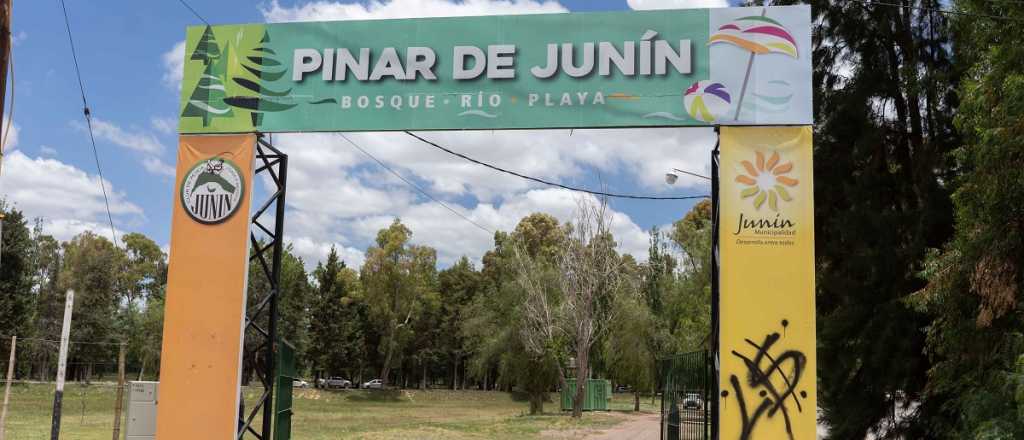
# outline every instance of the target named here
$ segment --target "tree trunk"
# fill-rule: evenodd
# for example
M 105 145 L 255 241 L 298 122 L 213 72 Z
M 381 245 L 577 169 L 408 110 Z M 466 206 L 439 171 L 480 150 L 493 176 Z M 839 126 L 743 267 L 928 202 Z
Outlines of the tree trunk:
M 640 395 L 638 389 L 634 389 L 634 412 L 639 412 L 640 408 Z
M 458 356 L 455 356 L 454 360 L 453 371 L 453 377 L 451 386 L 452 390 L 458 390 L 458 376 L 459 378 L 458 371 Z
M 426 362 L 422 363 L 422 372 L 420 385 L 420 389 L 422 390 L 426 390 L 426 377 L 427 371 Z
M 589 354 L 585 347 L 581 347 L 577 354 L 577 360 L 576 381 L 577 388 L 573 400 L 573 412 L 572 417 L 577 418 L 581 418 L 583 409 L 584 399 L 586 394 L 589 358 Z
M 321 374 L 320 369 L 316 369 L 318 370 L 315 370 L 314 381 L 314 388 L 321 388 L 320 382 Z
M 392 345 L 389 341 L 387 350 L 381 372 L 380 377 L 381 382 L 382 380 L 382 388 L 387 386 L 389 382 L 388 377 L 390 373 L 390 365 L 393 353 Z
M 544 393 L 532 392 L 529 397 L 530 405 L 530 415 L 538 415 L 543 414 Z

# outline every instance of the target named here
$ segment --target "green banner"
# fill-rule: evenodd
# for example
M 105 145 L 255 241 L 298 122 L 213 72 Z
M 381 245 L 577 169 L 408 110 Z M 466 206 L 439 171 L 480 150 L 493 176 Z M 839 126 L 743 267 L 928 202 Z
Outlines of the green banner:
M 687 126 L 730 124 L 811 124 L 810 9 L 806 6 L 769 7 L 385 20 L 203 26 L 188 28 L 180 116 L 180 132 L 196 133 L 604 127 Z

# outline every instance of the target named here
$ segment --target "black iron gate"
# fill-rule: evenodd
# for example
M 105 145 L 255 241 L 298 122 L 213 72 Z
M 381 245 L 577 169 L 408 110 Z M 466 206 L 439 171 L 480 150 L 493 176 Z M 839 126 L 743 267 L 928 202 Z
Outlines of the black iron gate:
M 714 377 L 711 353 L 707 351 L 699 351 L 674 356 L 658 360 L 658 384 L 661 395 L 661 440 L 702 440 L 711 439 L 711 423 L 715 406 L 712 398 L 714 391 Z

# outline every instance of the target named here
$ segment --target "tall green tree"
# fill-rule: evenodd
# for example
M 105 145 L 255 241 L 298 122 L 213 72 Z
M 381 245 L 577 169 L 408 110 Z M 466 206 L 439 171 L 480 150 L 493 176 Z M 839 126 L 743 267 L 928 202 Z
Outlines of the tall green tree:
M 340 258 L 335 248 L 332 247 L 325 262 L 319 263 L 313 274 L 315 283 L 310 304 L 310 323 L 308 356 L 318 383 L 321 375 L 337 375 L 357 367 L 362 356 L 362 345 L 359 322 L 353 319 L 358 296 L 358 280 L 354 271 L 348 268 Z
M 1024 295 L 1024 134 L 1024 10 L 1017 4 L 976 0 L 961 0 L 954 3 L 966 14 L 955 17 L 957 58 L 960 63 L 971 66 L 959 86 L 961 103 L 955 120 L 964 142 L 952 153 L 959 173 L 950 183 L 954 188 L 955 232 L 951 241 L 932 257 L 925 271 L 929 284 L 913 301 L 933 318 L 927 328 L 926 348 L 933 364 L 927 374 L 928 383 L 923 398 L 930 408 L 936 408 L 924 422 L 934 438 L 1024 439 Z
M 126 255 L 105 238 L 87 231 L 80 234 L 64 245 L 63 265 L 60 276 L 61 290 L 60 301 L 64 300 L 64 292 L 72 288 L 75 292 L 72 340 L 94 343 L 108 343 L 121 342 L 123 335 L 115 334 L 115 318 L 118 307 L 120 285 L 118 274 L 126 265 Z M 114 351 L 111 345 L 72 344 L 69 356 L 79 367 L 73 370 L 78 378 L 87 380 L 91 379 L 94 364 L 114 360 Z
M 919 275 L 928 249 L 941 246 L 951 235 L 952 213 L 948 184 L 952 179 L 953 164 L 948 153 L 960 143 L 952 120 L 958 101 L 955 90 L 960 69 L 950 54 L 951 40 L 946 16 L 931 11 L 945 7 L 938 0 L 913 0 L 900 3 L 904 8 L 870 2 L 813 1 L 815 147 L 815 222 L 817 281 L 819 403 L 831 439 L 865 438 L 870 432 L 882 438 L 929 438 L 921 418 L 935 409 L 923 399 L 926 373 L 930 367 L 923 330 L 930 324 L 927 316 L 907 305 L 908 296 L 924 287 L 926 281 Z M 892 419 L 895 405 L 920 405 L 899 421 Z
M 26 220 L 21 211 L 11 209 L 0 201 L 0 216 L 2 223 L 2 235 L 0 243 L 0 335 L 8 336 L 12 335 L 29 336 L 31 329 L 31 321 L 34 298 L 33 292 L 34 258 L 33 240 Z
M 482 280 L 479 272 L 475 270 L 468 258 L 462 257 L 452 266 L 439 272 L 438 279 L 441 311 L 439 331 L 441 339 L 440 343 L 450 362 L 450 388 L 458 389 L 460 370 L 468 353 L 469 348 L 465 339 L 465 322 L 469 317 L 469 307 L 482 288 Z
M 401 361 L 395 358 L 402 353 L 412 334 L 412 322 L 422 310 L 424 297 L 436 291 L 436 251 L 431 248 L 409 244 L 413 233 L 397 219 L 389 227 L 379 231 L 374 246 L 368 248 L 360 276 L 371 319 L 377 324 L 382 338 L 379 351 L 383 357 L 380 378 L 387 385 L 392 367 Z

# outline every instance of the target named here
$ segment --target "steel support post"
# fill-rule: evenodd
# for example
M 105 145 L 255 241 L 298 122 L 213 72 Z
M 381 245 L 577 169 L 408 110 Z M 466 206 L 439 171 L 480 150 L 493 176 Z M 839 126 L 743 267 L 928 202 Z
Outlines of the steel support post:
M 712 165 L 711 169 L 712 191 L 712 209 L 711 298 L 712 364 L 713 373 L 712 377 L 711 390 L 712 405 L 708 405 L 711 409 L 711 440 L 719 439 L 719 409 L 720 399 L 718 387 L 720 380 L 720 307 L 720 247 L 719 239 L 720 217 L 719 165 L 720 130 L 716 125 L 715 129 L 716 137 L 716 143 L 711 155 Z
M 254 298 L 249 298 L 243 336 L 246 340 L 244 357 L 250 359 L 254 370 L 264 389 L 260 396 L 249 406 L 248 415 L 241 409 L 239 415 L 237 438 L 242 440 L 248 434 L 258 440 L 271 440 L 272 435 L 275 370 L 275 358 L 277 347 L 278 302 L 281 296 L 280 285 L 283 243 L 286 186 L 288 156 L 276 149 L 262 133 L 257 139 L 255 176 L 268 175 L 274 186 L 274 192 L 253 213 L 250 233 L 251 247 L 250 262 L 256 262 L 260 273 L 267 278 L 267 292 L 253 292 Z M 260 427 L 252 426 L 256 415 L 263 413 Z M 246 408 L 244 390 L 240 390 L 240 408 Z M 274 223 L 269 228 L 266 222 L 268 217 L 273 217 Z

